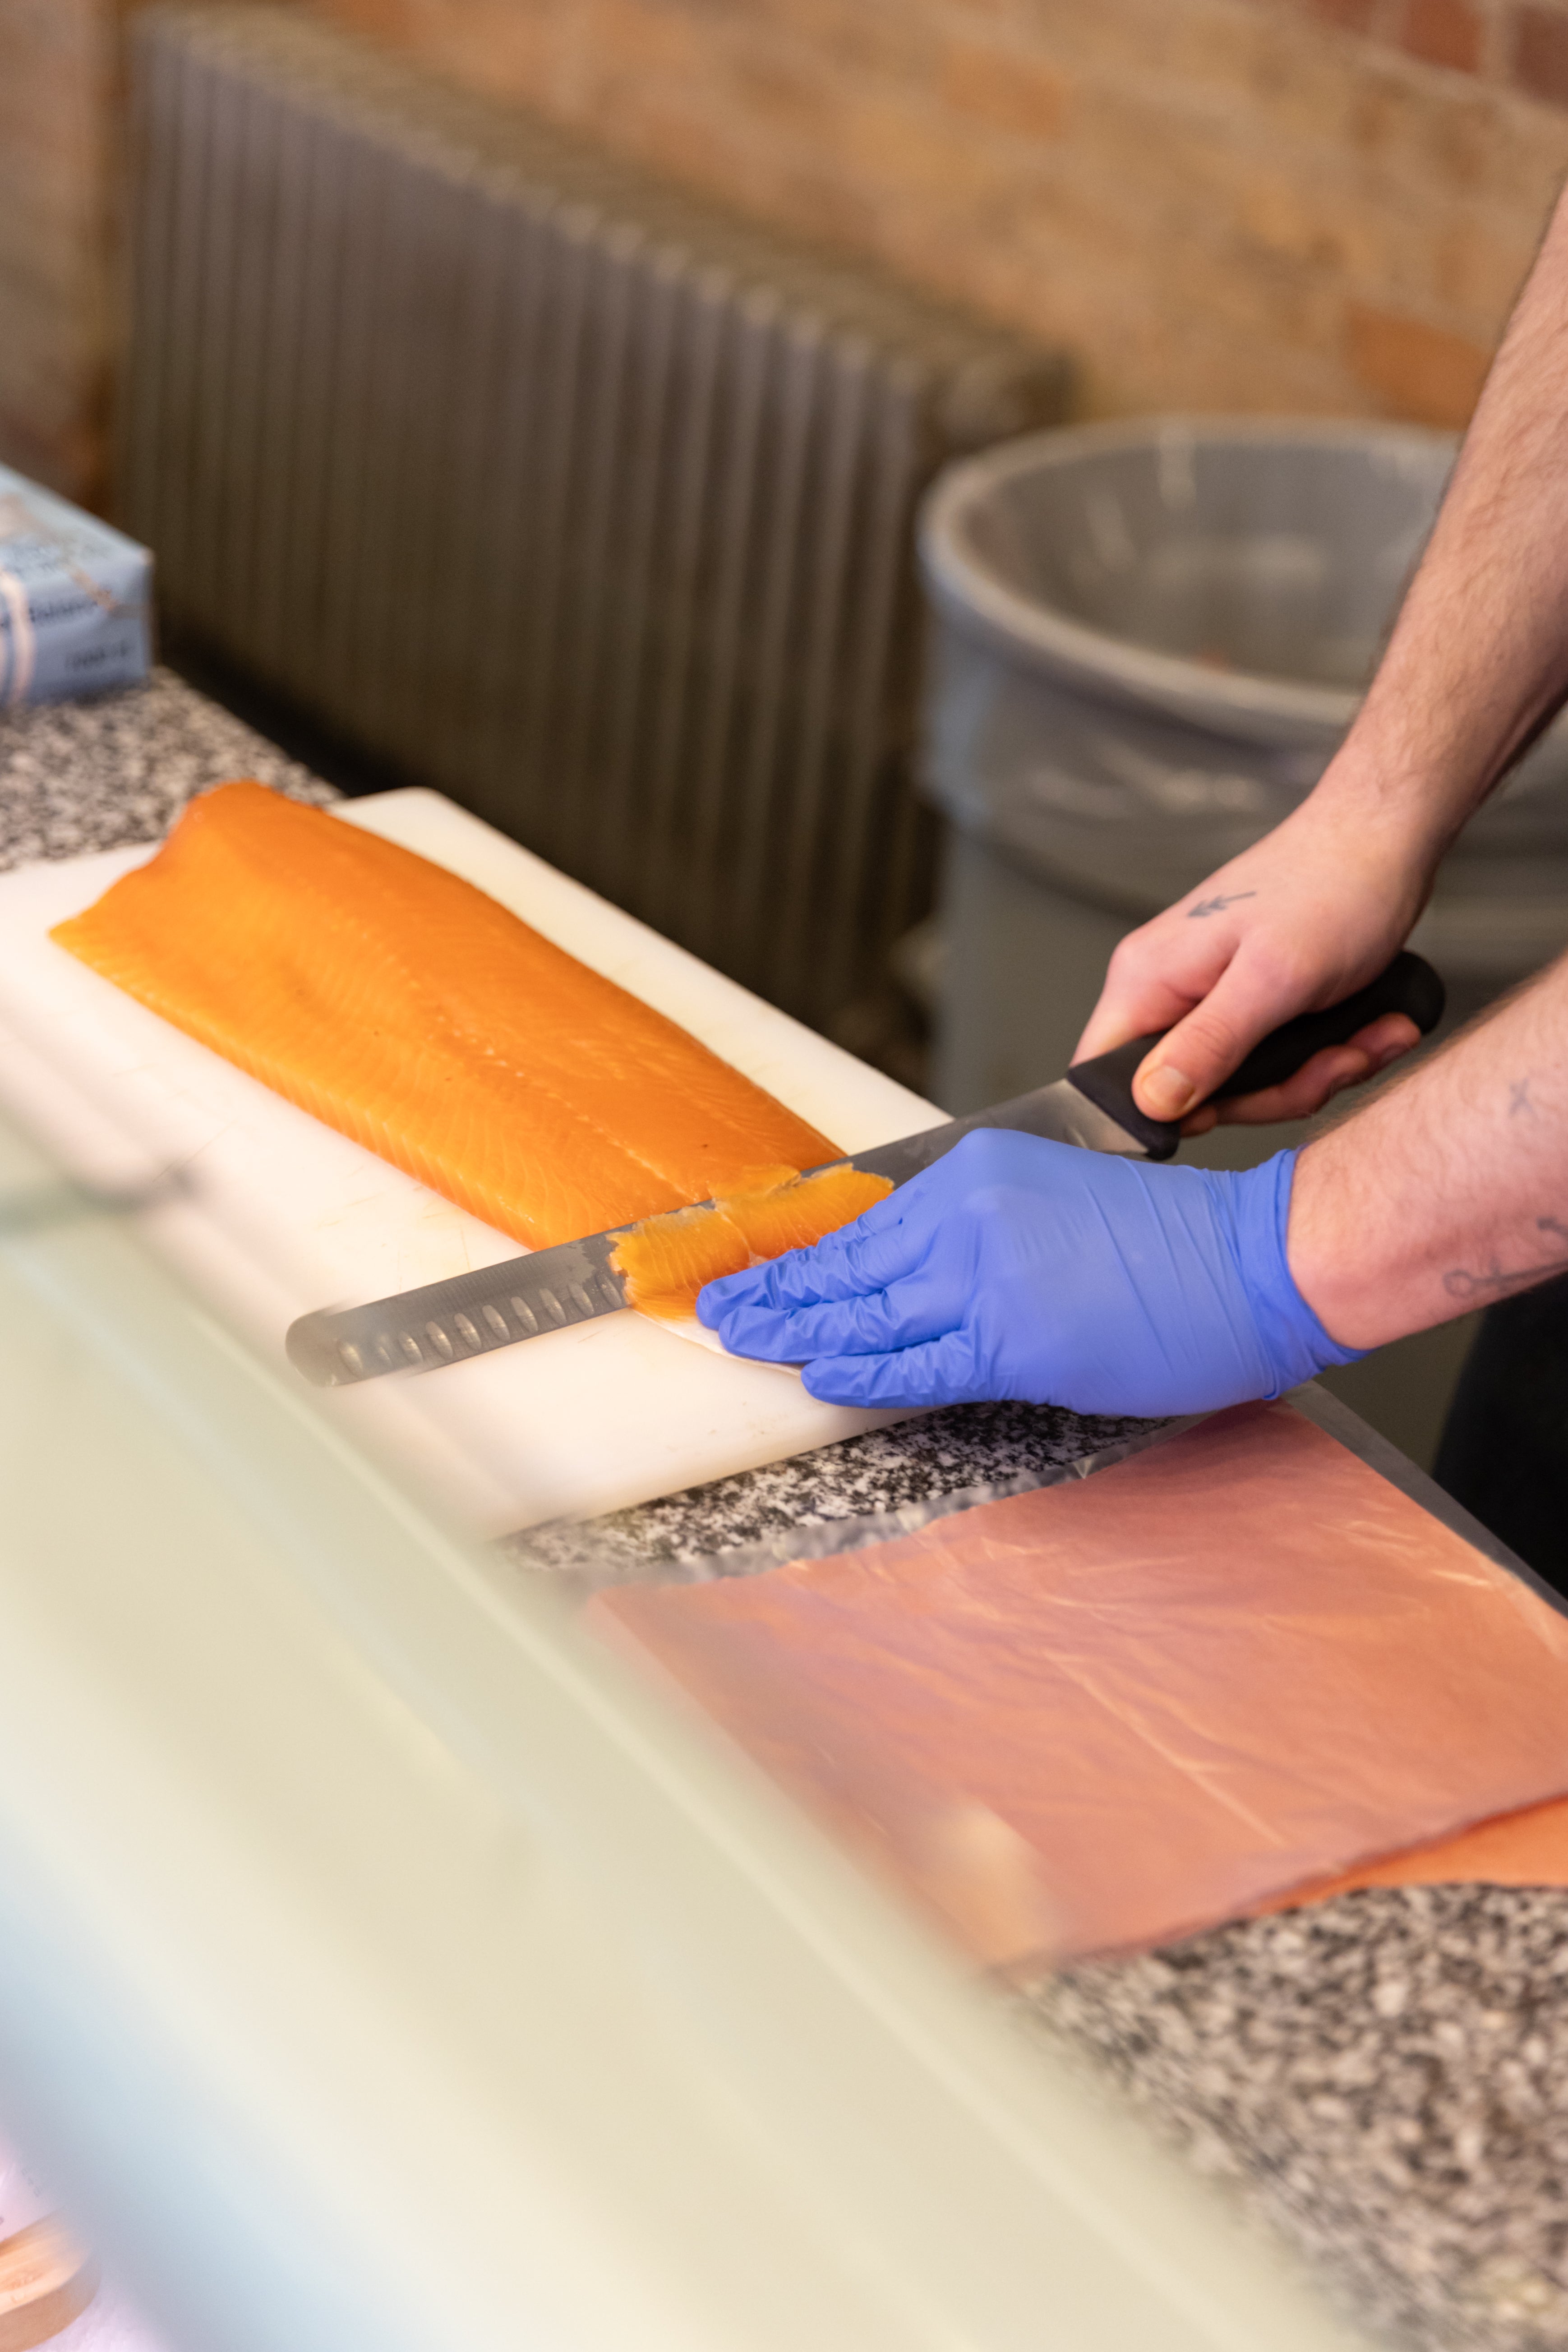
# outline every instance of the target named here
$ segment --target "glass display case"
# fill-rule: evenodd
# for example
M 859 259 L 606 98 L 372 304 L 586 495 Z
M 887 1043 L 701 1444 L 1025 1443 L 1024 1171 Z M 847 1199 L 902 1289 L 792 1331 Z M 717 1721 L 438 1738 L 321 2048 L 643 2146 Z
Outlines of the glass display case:
M 0 1125 L 0 2121 L 174 2352 L 450 2352 L 843 2347 L 1300 2352 L 1348 2342 L 1299 2286 L 1093 2090 L 1016 2038 L 995 2000 L 723 1744 L 593 1643 L 556 1596 L 443 1526 L 433 1508 L 321 1419 L 312 1396 L 223 1328 L 144 1249 L 116 1208 L 72 1185 L 15 1128 Z

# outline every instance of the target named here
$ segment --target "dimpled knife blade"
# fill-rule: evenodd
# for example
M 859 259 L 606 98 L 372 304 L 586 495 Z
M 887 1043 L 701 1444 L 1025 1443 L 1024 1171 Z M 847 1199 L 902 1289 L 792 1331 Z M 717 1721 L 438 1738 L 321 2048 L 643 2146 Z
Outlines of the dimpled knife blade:
M 316 1386 L 342 1386 L 397 1372 L 428 1370 L 626 1307 L 624 1282 L 608 1262 L 624 1228 L 501 1262 L 360 1307 L 310 1313 L 292 1324 L 285 1340 L 289 1361 Z
M 343 1386 L 392 1374 L 428 1371 L 627 1307 L 624 1281 L 610 1262 L 616 1244 L 630 1228 L 625 1225 L 587 1238 L 557 1244 L 360 1307 L 311 1312 L 291 1325 L 285 1341 L 289 1360 L 313 1385 Z M 1004 1127 L 1102 1151 L 1142 1157 L 1142 1146 L 1065 1079 L 1004 1105 L 849 1156 L 847 1164 L 900 1184 L 937 1160 L 976 1127 Z

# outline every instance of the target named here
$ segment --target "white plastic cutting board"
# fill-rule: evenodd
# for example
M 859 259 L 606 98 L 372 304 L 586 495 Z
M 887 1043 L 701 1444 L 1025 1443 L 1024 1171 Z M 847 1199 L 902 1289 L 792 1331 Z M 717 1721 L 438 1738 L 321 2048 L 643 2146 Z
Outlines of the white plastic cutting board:
M 0 1097 L 82 1177 L 125 1185 L 179 1170 L 190 1189 L 142 1217 L 144 1230 L 214 1304 L 280 1357 L 286 1326 L 303 1310 L 383 1296 L 517 1254 L 517 1244 L 301 1112 L 144 1009 L 48 940 L 47 930 L 153 853 L 120 850 L 0 876 Z M 374 1444 L 388 1445 L 476 1531 L 491 1535 L 558 1517 L 588 1517 L 807 1450 L 898 1416 L 830 1409 L 809 1399 L 795 1374 L 721 1357 L 626 1313 L 434 1372 L 332 1392 L 327 1403 Z M 334 814 L 415 849 L 468 878 L 569 950 L 673 1018 L 847 1150 L 864 1149 L 935 1122 L 930 1105 L 754 997 L 431 791 L 408 789 L 342 804 Z

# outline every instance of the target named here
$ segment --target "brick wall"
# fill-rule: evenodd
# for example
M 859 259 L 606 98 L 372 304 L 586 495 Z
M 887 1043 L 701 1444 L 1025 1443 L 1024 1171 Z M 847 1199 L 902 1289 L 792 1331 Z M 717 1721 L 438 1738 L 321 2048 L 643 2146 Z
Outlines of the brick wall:
M 1457 425 L 1468 411 L 1568 159 L 1568 0 L 299 0 L 472 83 L 521 98 L 765 216 L 884 260 L 906 275 L 1079 350 L 1090 412 L 1174 407 L 1390 415 Z M 102 276 L 110 107 L 104 54 L 121 0 L 0 0 L 0 453 L 82 491 L 95 480 L 106 345 Z
M 1520 0 L 311 0 L 338 19 L 381 34 L 459 77 L 521 96 L 773 218 L 882 257 L 897 269 L 1044 334 L 1067 336 L 1085 355 L 1088 406 L 1113 414 L 1171 406 L 1391 414 L 1449 425 L 1464 420 L 1568 159 L 1568 9 Z
M 1475 76 L 1495 87 L 1515 90 L 1559 106 L 1568 104 L 1568 12 L 1556 0 L 1293 0 L 1299 14 L 1426 62 Z

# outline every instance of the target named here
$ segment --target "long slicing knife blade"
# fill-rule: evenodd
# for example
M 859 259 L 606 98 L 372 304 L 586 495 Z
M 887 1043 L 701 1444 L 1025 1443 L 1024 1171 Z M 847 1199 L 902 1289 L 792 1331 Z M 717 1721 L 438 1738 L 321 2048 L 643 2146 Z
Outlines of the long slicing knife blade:
M 622 1278 L 610 1260 L 627 1226 L 561 1244 L 359 1307 L 315 1311 L 295 1321 L 286 1336 L 287 1354 L 296 1369 L 317 1386 L 344 1386 L 392 1374 L 431 1370 L 625 1308 L 628 1305 Z M 849 1165 L 901 1184 L 952 1149 L 965 1134 L 981 1126 L 1009 1128 L 1103 1151 L 1142 1157 L 1142 1146 L 1065 1079 L 1005 1104 L 850 1156 Z
M 608 1262 L 623 1228 L 510 1259 L 359 1307 L 316 1311 L 295 1321 L 286 1335 L 287 1352 L 295 1368 L 316 1386 L 344 1386 L 392 1373 L 429 1370 L 626 1307 L 624 1282 Z

